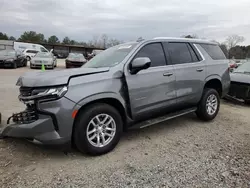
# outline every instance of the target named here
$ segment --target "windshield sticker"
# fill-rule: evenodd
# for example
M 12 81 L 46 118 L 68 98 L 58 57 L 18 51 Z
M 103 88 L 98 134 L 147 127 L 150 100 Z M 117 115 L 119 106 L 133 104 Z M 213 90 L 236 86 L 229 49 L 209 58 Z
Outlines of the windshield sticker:
M 121 46 L 117 49 L 128 49 L 132 47 L 132 45 L 127 45 L 123 46 Z

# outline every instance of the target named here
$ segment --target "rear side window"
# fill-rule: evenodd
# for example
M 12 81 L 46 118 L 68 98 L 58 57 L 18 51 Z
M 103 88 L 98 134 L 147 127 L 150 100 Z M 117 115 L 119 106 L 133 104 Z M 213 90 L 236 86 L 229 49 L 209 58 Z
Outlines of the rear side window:
M 196 54 L 193 49 L 190 45 L 191 44 L 187 44 L 189 50 L 192 58 L 193 63 L 194 62 L 198 62 L 199 60 Z
M 165 66 L 166 65 L 166 61 L 163 49 L 161 43 L 151 43 L 153 44 L 148 44 L 140 49 L 140 51 L 136 54 L 135 58 L 142 57 L 148 57 L 151 61 L 151 67 L 161 66 Z
M 191 63 L 192 61 L 191 53 L 190 52 L 186 43 L 167 43 L 169 44 L 163 44 L 168 46 L 167 47 L 172 63 L 173 64 L 178 64 Z
M 211 58 L 215 60 L 219 60 L 226 59 L 226 58 L 223 52 L 219 46 L 218 45 L 204 44 L 200 44 L 201 47 L 208 53 Z

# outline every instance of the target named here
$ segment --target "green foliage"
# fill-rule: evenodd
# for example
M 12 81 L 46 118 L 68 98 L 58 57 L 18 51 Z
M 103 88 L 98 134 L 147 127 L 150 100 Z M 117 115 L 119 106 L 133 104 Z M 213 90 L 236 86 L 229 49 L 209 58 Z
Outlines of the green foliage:
M 45 40 L 44 35 L 40 33 L 36 33 L 35 31 L 27 31 L 23 33 L 18 40 L 21 41 L 26 42 L 41 43 L 45 42 Z
M 53 35 L 48 38 L 48 43 L 51 44 L 59 44 L 60 42 L 57 36 Z
M 4 33 L 0 32 L 0 40 L 8 40 L 8 37 L 6 33 Z
M 71 41 L 69 37 L 66 36 L 63 40 L 62 43 L 65 44 L 70 44 Z

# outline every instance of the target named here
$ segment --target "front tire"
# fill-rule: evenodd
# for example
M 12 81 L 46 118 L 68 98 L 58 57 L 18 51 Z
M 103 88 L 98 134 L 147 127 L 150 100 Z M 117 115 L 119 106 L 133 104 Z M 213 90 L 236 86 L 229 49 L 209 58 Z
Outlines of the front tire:
M 202 98 L 201 99 L 198 105 L 198 108 L 196 112 L 197 116 L 202 120 L 206 121 L 210 121 L 214 119 L 217 115 L 220 107 L 220 98 L 218 93 L 215 89 L 209 88 L 205 88 L 203 92 Z
M 85 110 L 80 112 L 77 117 L 74 131 L 73 135 L 75 145 L 81 152 L 86 153 L 92 155 L 101 155 L 113 150 L 118 143 L 121 137 L 123 124 L 121 116 L 117 110 L 113 107 L 107 104 L 102 103 L 98 103 L 90 106 Z
M 15 61 L 13 64 L 13 67 L 11 68 L 16 69 L 17 67 L 17 63 Z

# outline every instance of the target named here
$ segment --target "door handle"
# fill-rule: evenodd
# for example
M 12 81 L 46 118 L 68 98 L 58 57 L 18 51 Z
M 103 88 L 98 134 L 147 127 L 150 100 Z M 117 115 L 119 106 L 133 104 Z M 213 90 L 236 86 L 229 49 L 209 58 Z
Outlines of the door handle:
M 167 72 L 162 75 L 164 76 L 172 76 L 174 74 L 170 72 Z
M 197 72 L 201 72 L 205 69 L 199 68 L 201 69 L 196 69 Z

